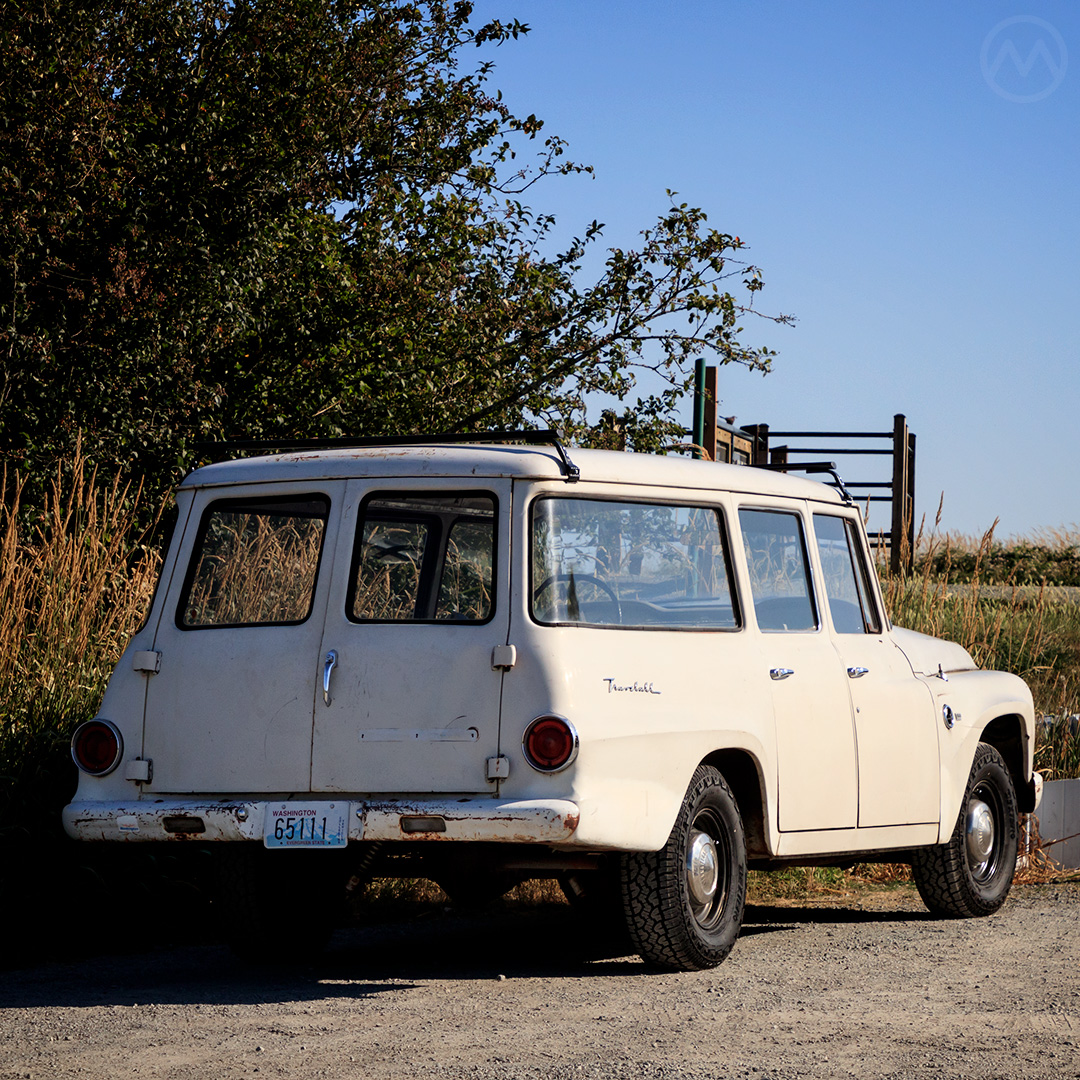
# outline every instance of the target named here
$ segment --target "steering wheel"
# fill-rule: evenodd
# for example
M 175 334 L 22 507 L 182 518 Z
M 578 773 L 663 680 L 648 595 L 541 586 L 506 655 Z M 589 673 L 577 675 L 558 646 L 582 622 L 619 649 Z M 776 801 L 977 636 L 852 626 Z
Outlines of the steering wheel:
M 534 603 L 547 588 L 554 584 L 573 581 L 576 586 L 584 583 L 593 585 L 608 596 L 614 605 L 616 616 L 615 623 L 621 623 L 622 617 L 620 601 L 616 593 L 608 583 L 592 574 L 577 574 L 573 572 L 551 574 L 534 590 L 533 597 Z

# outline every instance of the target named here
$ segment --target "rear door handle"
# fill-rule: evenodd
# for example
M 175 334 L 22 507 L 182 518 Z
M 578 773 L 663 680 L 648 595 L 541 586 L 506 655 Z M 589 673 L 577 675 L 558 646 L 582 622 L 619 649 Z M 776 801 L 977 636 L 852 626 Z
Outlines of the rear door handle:
M 775 681 L 778 681 L 786 679 L 795 673 L 793 669 L 783 668 L 774 668 L 770 670 L 770 678 Z
M 337 662 L 338 657 L 335 650 L 330 650 L 325 654 L 323 676 L 323 696 L 325 705 L 329 707 L 331 705 L 330 686 L 332 671 Z
M 861 678 L 868 673 L 869 669 L 865 667 L 848 667 L 847 672 L 848 676 L 853 679 Z

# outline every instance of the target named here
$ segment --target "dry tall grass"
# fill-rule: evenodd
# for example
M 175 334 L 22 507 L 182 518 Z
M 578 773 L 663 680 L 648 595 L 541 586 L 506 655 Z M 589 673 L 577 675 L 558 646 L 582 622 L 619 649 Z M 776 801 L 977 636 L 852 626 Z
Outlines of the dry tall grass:
M 1050 554 L 1066 555 L 1080 548 L 1080 524 L 1073 523 L 1056 527 L 1038 527 L 1025 534 L 999 539 L 995 536 L 991 547 L 998 551 L 1012 551 L 1017 549 L 1040 548 Z M 954 553 L 963 554 L 977 551 L 983 543 L 986 534 L 969 534 L 956 531 L 937 533 L 939 547 L 948 546 Z M 940 525 L 940 509 L 937 524 Z
M 878 564 L 886 605 L 895 624 L 961 643 L 981 667 L 1010 671 L 1023 677 L 1032 690 L 1037 715 L 1044 719 L 1037 732 L 1036 763 L 1048 780 L 1080 775 L 1080 739 L 1070 718 L 1080 712 L 1080 608 L 1072 592 L 1042 585 L 1022 586 L 1014 580 L 987 583 L 983 571 L 999 549 L 992 527 L 976 540 L 920 531 L 916 543 L 914 570 L 891 574 L 884 559 Z M 1045 550 L 1071 555 L 1076 537 L 1074 529 L 1053 531 L 1054 548 Z M 962 557 L 965 563 L 963 583 L 952 583 L 952 566 Z
M 148 607 L 160 560 L 135 525 L 142 491 L 116 481 L 100 485 L 96 470 L 78 452 L 73 461 L 59 468 L 43 510 L 28 522 L 20 516 L 21 483 L 11 485 L 14 494 L 0 509 L 0 763 L 0 776 L 11 782 L 0 785 L 0 805 L 31 789 L 24 771 L 39 767 L 58 743 L 66 742 L 75 723 L 93 714 L 114 664 Z
M 64 941 L 73 903 L 106 914 L 110 892 L 148 891 L 154 881 L 164 881 L 163 867 L 178 860 L 118 859 L 111 873 L 112 853 L 68 841 L 61 828 L 60 811 L 75 792 L 75 770 L 67 747 L 74 725 L 93 716 L 109 676 L 126 643 L 148 609 L 160 560 L 136 524 L 143 497 L 137 487 L 103 480 L 81 454 L 59 467 L 44 507 L 32 514 L 20 508 L 21 484 L 3 477 L 7 499 L 0 508 L 0 860 L 0 920 L 21 930 L 0 948 L 0 967 L 9 956 L 38 955 Z

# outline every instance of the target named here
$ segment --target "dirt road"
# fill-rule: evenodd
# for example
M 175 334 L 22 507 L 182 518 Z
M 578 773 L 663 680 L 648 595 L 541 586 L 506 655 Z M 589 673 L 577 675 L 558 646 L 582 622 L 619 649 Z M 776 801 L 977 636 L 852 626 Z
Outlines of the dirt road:
M 571 910 L 558 906 L 466 917 L 435 907 L 405 921 L 340 932 L 319 962 L 290 970 L 251 970 L 218 945 L 185 945 L 22 968 L 0 974 L 0 1077 L 39 1078 L 304 1078 L 544 1080 L 599 1078 L 876 1078 L 880 1077 L 1061 1080 L 1080 1077 L 1080 882 L 1017 889 L 1001 914 L 986 920 L 932 921 L 910 890 L 839 901 L 837 906 L 750 907 L 742 937 L 728 960 L 713 973 L 650 975 L 635 957 L 614 955 L 582 934 Z

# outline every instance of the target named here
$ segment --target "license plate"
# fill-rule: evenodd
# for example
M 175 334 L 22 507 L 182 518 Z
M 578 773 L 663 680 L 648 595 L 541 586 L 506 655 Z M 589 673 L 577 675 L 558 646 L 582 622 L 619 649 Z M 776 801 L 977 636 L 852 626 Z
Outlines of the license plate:
M 268 804 L 264 826 L 264 846 L 268 848 L 336 848 L 346 846 L 348 841 L 348 824 L 349 802 L 330 803 L 322 802 L 283 802 Z

